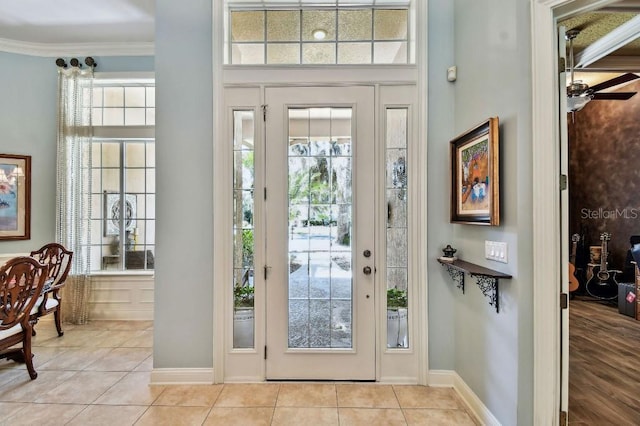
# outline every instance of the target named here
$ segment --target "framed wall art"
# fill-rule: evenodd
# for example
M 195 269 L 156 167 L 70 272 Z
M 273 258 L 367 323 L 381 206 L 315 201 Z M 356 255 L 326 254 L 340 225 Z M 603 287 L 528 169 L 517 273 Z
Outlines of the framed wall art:
M 0 240 L 25 240 L 30 239 L 31 178 L 31 156 L 0 154 Z
M 458 223 L 497 226 L 500 220 L 499 213 L 500 208 L 499 191 L 499 117 L 492 117 L 482 123 L 450 141 L 451 181 L 451 223 Z
M 104 236 L 116 235 L 120 235 L 120 220 L 121 214 L 120 193 L 104 191 Z M 125 194 L 124 209 L 124 225 L 125 231 L 133 231 L 136 226 L 136 220 L 137 200 L 135 194 Z

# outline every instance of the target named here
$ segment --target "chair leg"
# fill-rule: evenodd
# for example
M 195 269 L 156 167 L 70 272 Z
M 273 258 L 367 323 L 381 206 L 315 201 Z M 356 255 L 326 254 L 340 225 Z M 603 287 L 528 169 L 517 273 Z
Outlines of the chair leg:
M 36 336 L 36 334 L 35 325 L 36 325 L 38 321 L 38 317 L 37 315 L 33 315 L 30 321 L 32 329 L 31 334 L 32 336 Z
M 54 312 L 54 318 L 57 331 L 59 336 L 63 336 L 64 333 L 61 326 L 61 320 L 60 309 L 58 305 L 58 310 L 57 308 Z
M 34 368 L 33 363 L 33 357 L 31 349 L 31 339 L 32 341 L 31 328 L 33 327 L 29 327 L 29 329 L 25 330 L 25 335 L 23 343 L 24 362 L 25 362 L 29 375 L 32 380 L 36 379 L 38 375 Z

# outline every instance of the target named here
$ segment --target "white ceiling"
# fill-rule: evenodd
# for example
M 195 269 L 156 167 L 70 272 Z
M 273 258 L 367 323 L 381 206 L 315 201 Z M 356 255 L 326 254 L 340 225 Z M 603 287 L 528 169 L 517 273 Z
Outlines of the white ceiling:
M 69 45 L 128 45 L 132 47 L 148 47 L 153 44 L 155 36 L 155 0 L 8 0 L 0 0 L 0 50 L 11 51 L 21 47 L 44 51 Z

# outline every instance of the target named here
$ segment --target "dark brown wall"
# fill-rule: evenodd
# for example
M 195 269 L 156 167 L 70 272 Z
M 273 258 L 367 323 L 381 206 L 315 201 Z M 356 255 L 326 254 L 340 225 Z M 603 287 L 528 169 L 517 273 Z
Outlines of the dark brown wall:
M 596 100 L 589 103 L 579 112 L 568 115 L 569 145 L 570 234 L 579 232 L 581 226 L 587 227 L 591 245 L 599 245 L 601 232 L 611 233 L 609 264 L 609 269 L 622 269 L 629 246 L 630 235 L 640 235 L 640 93 L 633 97 L 625 101 L 614 101 Z M 640 92 L 640 80 L 639 79 L 619 90 Z

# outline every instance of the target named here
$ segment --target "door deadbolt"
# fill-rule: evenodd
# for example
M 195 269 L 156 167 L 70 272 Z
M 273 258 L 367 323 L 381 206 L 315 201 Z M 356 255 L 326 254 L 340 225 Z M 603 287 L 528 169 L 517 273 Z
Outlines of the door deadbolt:
M 371 255 L 371 251 L 367 249 L 366 251 L 365 249 L 363 253 L 364 257 L 369 258 Z

